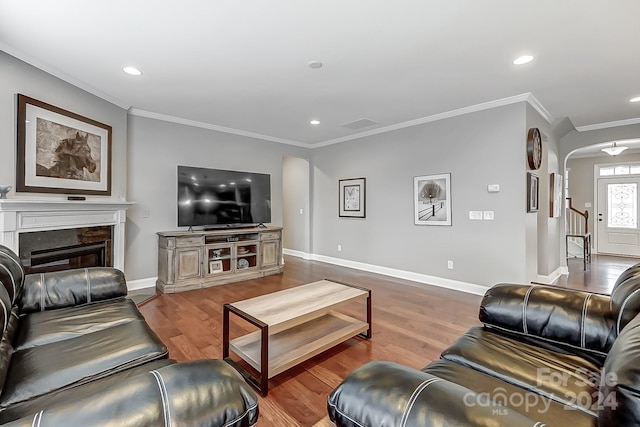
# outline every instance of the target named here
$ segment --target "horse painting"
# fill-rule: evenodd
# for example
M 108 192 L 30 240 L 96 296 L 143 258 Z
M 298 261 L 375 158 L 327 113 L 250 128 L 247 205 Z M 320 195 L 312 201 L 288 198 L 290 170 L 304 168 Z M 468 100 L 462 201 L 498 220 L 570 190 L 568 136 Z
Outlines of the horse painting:
M 69 179 L 87 181 L 93 181 L 96 179 L 92 175 L 96 170 L 98 166 L 97 161 L 93 158 L 88 141 L 88 133 L 82 134 L 76 130 L 75 136 L 69 138 L 61 139 L 53 151 L 52 166 L 48 167 L 36 162 L 36 175 L 46 177 Z

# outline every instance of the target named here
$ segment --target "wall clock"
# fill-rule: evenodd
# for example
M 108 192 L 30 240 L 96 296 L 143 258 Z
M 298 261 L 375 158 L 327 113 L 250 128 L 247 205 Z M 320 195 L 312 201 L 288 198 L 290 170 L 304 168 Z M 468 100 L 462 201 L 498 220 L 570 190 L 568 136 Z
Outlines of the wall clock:
M 540 132 L 538 128 L 532 128 L 528 130 L 527 143 L 527 158 L 529 166 L 532 170 L 536 170 L 540 167 L 542 160 L 542 143 L 541 136 Z

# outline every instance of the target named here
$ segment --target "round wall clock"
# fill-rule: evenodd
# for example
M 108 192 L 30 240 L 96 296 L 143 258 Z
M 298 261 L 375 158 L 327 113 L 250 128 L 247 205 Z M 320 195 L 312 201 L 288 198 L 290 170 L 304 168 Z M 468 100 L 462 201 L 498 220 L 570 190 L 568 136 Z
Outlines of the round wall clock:
M 529 166 L 532 170 L 536 170 L 540 167 L 542 160 L 542 143 L 541 136 L 540 132 L 538 128 L 532 128 L 528 130 L 527 143 L 527 157 Z

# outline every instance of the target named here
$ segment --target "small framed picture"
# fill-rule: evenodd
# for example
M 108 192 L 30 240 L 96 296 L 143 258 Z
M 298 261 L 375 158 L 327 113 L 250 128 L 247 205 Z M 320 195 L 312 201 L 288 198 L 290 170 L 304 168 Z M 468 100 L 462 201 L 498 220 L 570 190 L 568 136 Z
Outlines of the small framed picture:
M 352 179 L 343 179 L 339 180 L 339 217 L 365 218 L 365 202 L 366 178 L 354 178 Z
M 527 212 L 531 213 L 533 212 L 537 212 L 539 208 L 539 199 L 538 201 L 539 191 L 538 187 L 539 185 L 539 179 L 537 175 L 529 172 L 527 174 Z
M 209 274 L 213 274 L 222 273 L 223 271 L 223 267 L 222 260 L 216 260 L 214 261 L 210 261 L 209 264 Z
M 439 174 L 420 176 L 414 177 L 414 223 L 417 225 L 425 225 L 448 226 L 452 226 L 451 197 L 451 173 Z

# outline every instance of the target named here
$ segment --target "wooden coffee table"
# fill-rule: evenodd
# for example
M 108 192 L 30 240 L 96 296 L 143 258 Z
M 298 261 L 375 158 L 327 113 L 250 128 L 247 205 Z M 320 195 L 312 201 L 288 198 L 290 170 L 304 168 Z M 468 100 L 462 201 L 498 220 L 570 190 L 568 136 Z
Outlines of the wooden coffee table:
M 266 397 L 268 391 L 268 379 L 354 336 L 371 337 L 371 290 L 328 280 L 316 282 L 225 305 L 223 312 L 223 359 L 234 367 Z M 231 312 L 261 329 L 229 341 L 229 318 Z M 366 300 L 366 322 L 334 311 L 338 306 L 360 300 Z M 259 379 L 230 358 L 230 349 L 257 371 Z

